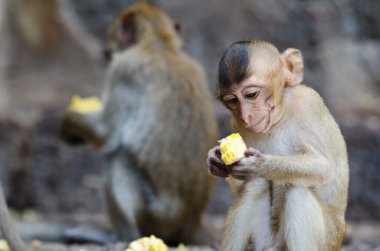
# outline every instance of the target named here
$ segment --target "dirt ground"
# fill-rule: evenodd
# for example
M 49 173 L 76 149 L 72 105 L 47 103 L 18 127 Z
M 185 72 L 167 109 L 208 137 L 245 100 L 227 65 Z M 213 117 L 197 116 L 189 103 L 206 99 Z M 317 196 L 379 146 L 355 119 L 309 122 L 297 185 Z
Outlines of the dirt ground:
M 36 251 L 123 251 L 126 249 L 127 245 L 123 243 L 118 243 L 106 246 L 86 245 L 78 245 L 66 246 L 58 244 L 48 244 L 44 245 L 40 248 L 36 249 L 33 250 Z M 175 250 L 184 251 L 211 251 L 214 249 L 207 247 L 197 247 L 189 246 L 188 249 L 186 249 L 170 248 L 171 251 L 177 251 Z
M 364 222 L 357 223 L 353 222 L 349 222 L 347 228 L 347 234 L 341 251 L 380 251 L 380 223 Z M 119 242 L 106 245 L 81 245 L 75 244 L 67 245 L 59 243 L 52 243 L 44 242 L 39 243 L 33 242 L 29 245 L 33 247 L 33 251 L 123 251 L 128 247 L 128 243 Z M 221 232 L 221 227 L 223 220 L 223 215 L 219 216 L 214 216 L 206 217 L 205 222 L 210 229 L 210 230 L 214 232 L 219 240 Z M 218 250 L 217 248 L 204 246 L 186 246 L 187 251 L 207 251 Z M 174 247 L 170 247 L 170 250 L 186 251 L 185 249 L 181 249 Z

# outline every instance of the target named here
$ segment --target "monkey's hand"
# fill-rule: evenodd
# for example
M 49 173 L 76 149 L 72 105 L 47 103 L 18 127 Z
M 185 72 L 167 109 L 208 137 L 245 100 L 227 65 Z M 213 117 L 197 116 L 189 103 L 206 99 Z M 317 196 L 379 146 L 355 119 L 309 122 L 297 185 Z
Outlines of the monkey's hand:
M 263 159 L 263 155 L 259 150 L 249 147 L 245 152 L 245 157 L 240 160 L 232 165 L 231 164 L 230 175 L 234 178 L 245 181 L 249 180 L 254 177 L 258 177 L 258 173 L 260 168 L 260 162 L 261 164 Z
M 99 118 L 100 112 L 84 113 L 78 112 L 74 110 L 67 109 L 61 119 L 60 123 L 59 134 L 60 138 L 66 142 L 72 145 L 76 145 L 86 143 L 92 143 L 95 147 L 99 147 L 104 144 L 104 139 L 101 134 L 96 131 Z
M 67 143 L 73 145 L 81 144 L 85 143 L 84 137 L 81 134 L 79 129 L 78 131 L 77 121 L 81 121 L 81 114 L 68 110 L 67 110 L 62 117 L 60 121 L 59 131 L 59 135 L 61 139 L 65 141 Z
M 215 146 L 215 147 L 211 149 L 208 153 L 207 164 L 208 164 L 209 172 L 213 175 L 219 177 L 228 177 L 230 174 L 230 170 L 229 166 L 224 163 L 221 158 L 221 151 L 220 146 Z

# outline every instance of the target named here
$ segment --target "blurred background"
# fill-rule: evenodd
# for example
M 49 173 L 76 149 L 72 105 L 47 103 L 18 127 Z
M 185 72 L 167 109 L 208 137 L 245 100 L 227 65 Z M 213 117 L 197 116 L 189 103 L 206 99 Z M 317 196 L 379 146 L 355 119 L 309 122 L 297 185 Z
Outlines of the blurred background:
M 48 222 L 64 224 L 96 223 L 107 226 L 104 210 L 101 206 L 103 177 L 105 166 L 104 156 L 87 146 L 72 148 L 61 142 L 57 135 L 58 122 L 72 95 L 100 95 L 104 87 L 106 64 L 102 58 L 102 44 L 109 24 L 132 0 L 120 0 L 1 0 L 0 5 L 0 176 L 9 205 L 20 223 L 20 230 L 25 236 L 37 229 L 27 228 L 29 222 Z M 257 0 L 195 0 L 189 1 L 157 0 L 153 2 L 164 9 L 181 27 L 185 51 L 202 64 L 207 73 L 210 89 L 214 91 L 217 62 L 226 47 L 235 41 L 253 38 L 272 41 L 281 51 L 294 46 L 302 51 L 305 62 L 305 83 L 318 91 L 337 120 L 347 142 L 350 162 L 350 183 L 347 216 L 349 221 L 348 236 L 345 243 L 345 250 L 380 250 L 380 51 L 380 2 L 368 0 L 321 0 L 315 1 L 293 0 L 286 1 L 274 0 L 261 1 Z M 224 180 L 218 179 L 205 218 L 216 229 L 220 228 L 224 215 L 232 200 L 230 191 Z M 215 101 L 216 115 L 219 121 L 221 138 L 230 133 L 228 112 Z

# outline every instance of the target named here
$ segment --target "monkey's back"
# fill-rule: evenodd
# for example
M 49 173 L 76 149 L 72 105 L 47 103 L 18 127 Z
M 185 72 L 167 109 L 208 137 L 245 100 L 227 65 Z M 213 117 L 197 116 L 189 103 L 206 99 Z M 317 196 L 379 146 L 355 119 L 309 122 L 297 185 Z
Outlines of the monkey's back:
M 314 138 L 313 140 L 319 143 L 314 145 L 316 151 L 320 153 L 330 162 L 331 174 L 326 183 L 321 185 L 310 188 L 315 194 L 319 201 L 320 199 L 321 207 L 329 213 L 324 213 L 325 219 L 325 224 L 328 230 L 326 233 L 326 241 L 327 245 L 326 250 L 334 251 L 339 250 L 345 234 L 345 213 L 347 205 L 349 176 L 349 168 L 346 144 L 338 125 L 319 94 L 314 90 L 306 86 L 299 86 L 294 90 L 296 95 L 300 97 L 300 101 L 306 103 L 305 109 L 300 109 L 304 116 L 310 116 L 307 121 L 312 121 L 313 124 L 304 125 L 308 128 L 308 137 Z M 305 97 L 309 97 L 306 102 Z M 307 113 L 304 111 L 310 111 Z
M 326 184 L 315 188 L 326 202 L 328 204 L 334 207 L 342 218 L 346 209 L 348 188 L 349 170 L 346 144 L 338 125 L 318 93 L 311 88 L 304 86 L 300 86 L 294 89 L 295 95 L 300 96 L 299 101 L 306 103 L 305 107 L 298 110 L 302 113 L 300 117 L 308 117 L 306 121 L 312 121 L 314 124 L 306 124 L 309 139 L 319 143 L 314 145 L 315 150 L 317 151 L 327 158 L 333 170 L 331 178 Z M 304 97 L 308 97 L 308 100 L 302 100 Z
M 348 184 L 349 177 L 348 170 L 348 162 L 346 145 L 344 139 L 338 126 L 319 94 L 311 88 L 302 85 L 294 88 L 289 91 L 286 96 L 295 103 L 289 104 L 294 108 L 287 121 L 284 130 L 289 130 L 289 134 L 293 140 L 292 144 L 296 145 L 293 149 L 298 149 L 298 145 L 302 142 L 309 144 L 316 153 L 320 154 L 329 161 L 331 170 L 329 178 L 322 184 L 309 187 L 322 207 L 328 213 L 324 213 L 326 229 L 330 232 L 326 232 L 326 250 L 338 250 L 343 240 L 345 229 L 345 213 L 347 204 Z M 298 131 L 292 131 L 291 127 L 295 124 L 299 125 Z
M 114 131 L 109 144 L 109 149 L 117 149 L 133 160 L 135 167 L 145 174 L 158 196 L 172 204 L 173 210 L 179 210 L 183 212 L 183 217 L 192 215 L 199 216 L 206 206 L 212 184 L 212 178 L 208 175 L 205 161 L 207 152 L 217 141 L 217 125 L 213 109 L 212 97 L 207 85 L 205 74 L 199 65 L 182 52 L 165 52 L 149 51 L 136 47 L 128 50 L 116 56 L 114 65 L 119 68 L 111 68 L 111 75 L 118 78 L 110 81 L 116 86 L 110 86 L 110 92 L 114 91 L 123 96 L 125 100 L 124 107 L 114 107 L 113 109 L 125 110 L 119 118 L 104 118 L 105 122 L 110 124 L 111 128 L 117 128 L 116 124 L 122 119 L 123 125 L 120 130 Z

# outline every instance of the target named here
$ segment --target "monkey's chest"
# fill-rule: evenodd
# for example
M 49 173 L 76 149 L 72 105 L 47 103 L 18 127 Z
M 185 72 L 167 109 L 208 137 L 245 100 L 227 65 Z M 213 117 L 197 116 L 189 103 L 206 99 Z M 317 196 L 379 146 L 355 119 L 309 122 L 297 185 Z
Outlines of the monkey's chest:
M 247 147 L 252 147 L 259 150 L 260 152 L 264 154 L 277 155 L 283 156 L 292 155 L 296 153 L 296 148 L 293 143 L 292 139 L 288 137 L 285 135 L 269 135 L 265 137 L 257 137 L 246 140 Z

